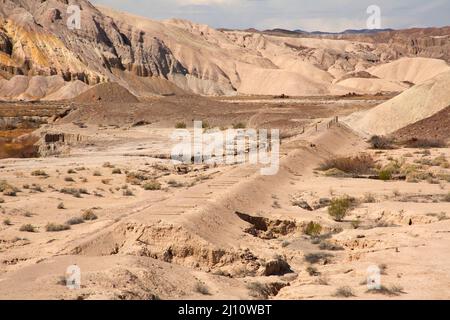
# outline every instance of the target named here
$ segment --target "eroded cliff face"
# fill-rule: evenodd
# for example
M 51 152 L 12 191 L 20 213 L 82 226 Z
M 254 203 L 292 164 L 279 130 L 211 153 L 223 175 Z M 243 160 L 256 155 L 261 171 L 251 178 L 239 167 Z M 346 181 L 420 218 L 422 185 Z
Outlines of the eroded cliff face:
M 316 95 L 343 95 L 351 93 L 371 94 L 402 91 L 406 88 L 401 77 L 396 81 L 367 76 L 361 81 L 361 74 L 374 66 L 406 57 L 425 57 L 450 61 L 450 28 L 417 29 L 383 32 L 371 35 L 347 35 L 315 37 L 311 35 L 275 35 L 253 30 L 244 31 L 216 30 L 207 26 L 180 19 L 155 21 L 102 7 L 94 7 L 88 0 L 0 0 L 0 99 L 45 99 L 72 98 L 86 90 L 78 82 L 93 85 L 109 81 L 119 83 L 137 96 L 191 92 L 204 95 L 232 95 L 236 94 L 305 96 Z M 73 3 L 81 8 L 81 28 L 72 30 L 66 26 L 71 13 L 66 12 Z M 58 76 L 67 83 L 55 89 L 42 79 L 27 79 L 33 88 L 25 87 L 26 80 L 19 76 Z M 17 83 L 24 89 L 19 93 Z M 42 91 L 38 87 L 51 88 Z M 76 82 L 77 86 L 67 85 Z
M 377 48 L 377 54 L 388 60 L 394 60 L 403 57 L 424 57 L 444 60 L 450 64 L 450 27 L 443 27 L 441 28 L 428 28 L 424 29 L 418 28 L 403 30 L 382 32 L 370 35 L 360 35 L 342 36 L 346 39 L 356 40 L 373 43 Z
M 13 1 L 5 0 L 0 13 L 0 69 L 12 75 L 61 75 L 67 81 L 80 80 L 90 85 L 109 80 L 114 80 L 114 70 L 127 70 L 138 76 L 147 77 L 153 76 L 166 78 L 171 73 L 185 73 L 183 66 L 175 59 L 170 50 L 162 41 L 132 27 L 120 30 L 112 19 L 104 15 L 86 0 L 74 1 L 52 0 L 45 1 L 35 0 Z M 66 8 L 73 3 L 79 5 L 81 9 L 81 29 L 70 30 L 67 26 L 69 15 Z

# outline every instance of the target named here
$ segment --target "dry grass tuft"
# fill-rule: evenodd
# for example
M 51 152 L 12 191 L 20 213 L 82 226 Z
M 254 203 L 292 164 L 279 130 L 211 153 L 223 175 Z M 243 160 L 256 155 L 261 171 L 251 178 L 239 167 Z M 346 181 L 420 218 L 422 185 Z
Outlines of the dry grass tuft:
M 336 169 L 344 173 L 357 175 L 360 174 L 368 174 L 372 172 L 376 164 L 372 156 L 367 154 L 362 154 L 355 157 L 343 157 L 327 160 L 320 165 L 319 170 L 323 171 L 327 171 L 332 169 Z

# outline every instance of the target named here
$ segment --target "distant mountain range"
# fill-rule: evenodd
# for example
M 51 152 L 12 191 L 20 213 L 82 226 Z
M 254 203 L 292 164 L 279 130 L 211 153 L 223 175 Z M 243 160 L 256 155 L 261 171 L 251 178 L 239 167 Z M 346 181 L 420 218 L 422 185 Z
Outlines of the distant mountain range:
M 262 32 L 277 32 L 289 34 L 300 34 L 321 35 L 334 35 L 355 34 L 374 34 L 378 33 L 383 32 L 395 31 L 396 30 L 388 28 L 384 29 L 348 29 L 344 31 L 340 32 L 332 32 L 314 31 L 310 32 L 299 29 L 295 30 L 290 30 L 282 29 L 276 28 L 278 29 L 265 30 Z M 257 31 L 254 28 L 253 31 Z

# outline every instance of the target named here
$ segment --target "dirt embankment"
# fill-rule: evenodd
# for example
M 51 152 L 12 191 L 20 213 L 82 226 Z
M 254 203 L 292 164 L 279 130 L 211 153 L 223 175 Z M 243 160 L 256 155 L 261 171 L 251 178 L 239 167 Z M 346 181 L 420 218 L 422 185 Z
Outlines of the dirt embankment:
M 393 133 L 394 137 L 399 140 L 407 140 L 415 138 L 430 139 L 434 139 L 446 141 L 450 140 L 450 106 L 432 116 L 410 125 L 403 128 Z
M 104 83 L 97 85 L 78 96 L 73 101 L 77 103 L 87 103 L 104 102 L 127 103 L 135 103 L 139 102 L 138 98 L 128 91 L 128 90 L 117 83 L 112 82 L 110 83 Z

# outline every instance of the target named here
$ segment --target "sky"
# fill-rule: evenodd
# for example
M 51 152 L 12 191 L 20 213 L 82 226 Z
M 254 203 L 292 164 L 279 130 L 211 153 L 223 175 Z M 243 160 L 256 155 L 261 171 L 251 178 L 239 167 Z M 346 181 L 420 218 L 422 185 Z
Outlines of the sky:
M 400 29 L 414 27 L 437 27 L 450 25 L 450 0 L 316 0 L 90 0 L 95 4 L 99 4 L 147 17 L 153 19 L 181 18 L 208 25 L 217 28 L 241 29 L 254 28 L 261 30 L 279 28 L 294 30 L 337 32 L 349 29 L 366 29 L 369 15 L 366 9 L 372 5 L 377 5 L 381 10 L 381 28 L 387 28 Z

